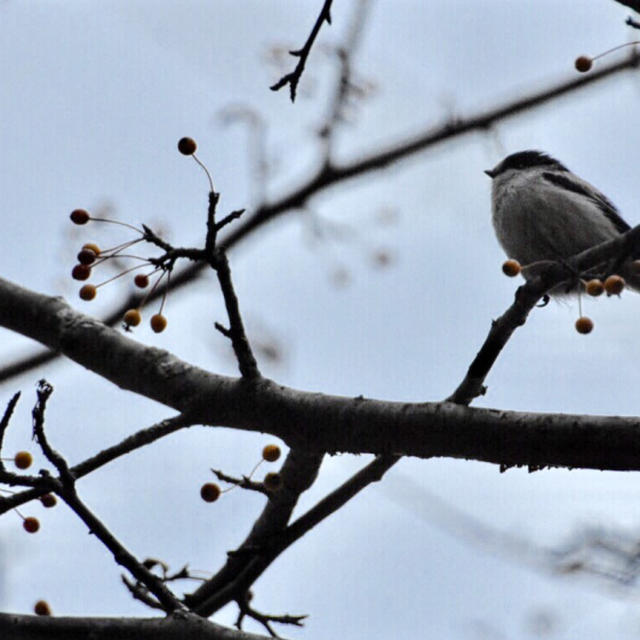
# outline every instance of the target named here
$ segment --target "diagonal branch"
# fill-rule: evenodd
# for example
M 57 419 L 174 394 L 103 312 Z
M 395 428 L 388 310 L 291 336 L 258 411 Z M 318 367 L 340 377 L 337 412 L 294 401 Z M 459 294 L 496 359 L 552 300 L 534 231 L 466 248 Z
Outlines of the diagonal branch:
M 289 51 L 290 55 L 300 58 L 293 72 L 286 74 L 269 88 L 273 91 L 277 91 L 285 86 L 289 83 L 291 101 L 295 102 L 297 87 L 305 67 L 307 59 L 316 38 L 324 21 L 331 25 L 331 11 L 332 0 L 324 0 L 323 5 L 311 31 L 305 43 L 301 49 Z

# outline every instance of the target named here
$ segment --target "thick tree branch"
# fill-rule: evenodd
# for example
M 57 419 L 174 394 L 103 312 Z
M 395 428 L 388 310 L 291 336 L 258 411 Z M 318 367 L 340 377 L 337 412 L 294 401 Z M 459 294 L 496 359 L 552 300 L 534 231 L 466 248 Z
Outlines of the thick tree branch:
M 87 640 L 109 640 L 131 638 L 137 640 L 271 640 L 268 636 L 254 634 L 227 628 L 195 615 L 178 613 L 166 618 L 134 618 L 46 617 L 5 613 L 0 613 L 0 637 L 9 640 Z
M 291 446 L 318 452 L 343 452 L 468 458 L 506 465 L 559 466 L 623 470 L 640 469 L 640 442 L 636 435 L 640 419 L 633 418 L 521 413 L 461 407 L 450 403 L 399 403 L 324 395 L 293 390 L 264 379 L 254 384 L 210 373 L 181 361 L 165 351 L 140 344 L 95 320 L 76 312 L 60 299 L 41 295 L 0 279 L 0 325 L 39 341 L 120 386 L 186 413 L 189 421 L 271 433 Z M 621 252 L 621 245 L 637 236 L 637 227 L 614 241 L 601 245 L 581 254 L 579 268 L 602 262 Z

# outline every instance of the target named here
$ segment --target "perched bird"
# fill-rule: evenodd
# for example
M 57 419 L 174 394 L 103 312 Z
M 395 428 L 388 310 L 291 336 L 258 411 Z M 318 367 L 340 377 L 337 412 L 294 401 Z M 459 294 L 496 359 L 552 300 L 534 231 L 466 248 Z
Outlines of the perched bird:
M 492 178 L 492 218 L 497 238 L 508 256 L 520 262 L 525 276 L 535 272 L 535 268 L 544 266 L 545 262 L 565 259 L 591 247 L 612 239 L 630 229 L 612 202 L 592 185 L 571 172 L 561 163 L 545 153 L 533 149 L 510 154 L 492 169 L 484 172 Z M 635 288 L 640 288 L 640 277 L 630 266 L 631 258 L 620 266 L 618 272 Z M 602 277 L 608 275 L 606 266 L 601 266 L 595 275 Z M 564 290 L 553 290 L 555 294 L 569 292 L 566 286 Z M 568 289 L 576 291 L 576 281 Z

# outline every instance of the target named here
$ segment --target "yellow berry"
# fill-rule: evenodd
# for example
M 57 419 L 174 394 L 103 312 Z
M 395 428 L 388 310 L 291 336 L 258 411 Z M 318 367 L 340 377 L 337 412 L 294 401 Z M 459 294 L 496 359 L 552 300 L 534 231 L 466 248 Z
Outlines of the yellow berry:
M 80 289 L 79 293 L 79 297 L 83 300 L 88 301 L 92 300 L 96 297 L 97 291 L 97 287 L 91 284 L 86 284 Z
M 137 309 L 130 309 L 124 313 L 123 320 L 126 326 L 138 326 L 142 319 L 141 312 Z
M 583 316 L 576 320 L 575 327 L 578 333 L 583 334 L 587 334 L 591 332 L 594 327 L 594 323 L 589 317 Z
M 607 277 L 604 283 L 604 288 L 608 295 L 619 295 L 624 288 L 625 284 L 625 280 L 620 276 L 614 274 Z
M 151 317 L 150 321 L 150 325 L 153 331 L 157 333 L 163 332 L 167 325 L 167 321 L 166 317 L 161 314 L 156 314 Z
M 38 519 L 34 517 L 26 517 L 23 521 L 23 528 L 29 533 L 34 533 L 39 530 L 40 526 Z
M 94 243 L 87 243 L 82 246 L 82 250 L 86 250 L 93 251 L 96 255 L 96 256 L 100 255 L 101 252 L 98 246 Z
M 82 209 L 76 209 L 71 212 L 70 218 L 74 224 L 81 225 L 86 224 L 90 219 L 90 215 L 86 210 Z
M 576 70 L 582 73 L 586 73 L 591 69 L 593 62 L 591 58 L 585 55 L 582 55 L 575 59 L 575 66 Z
M 180 152 L 184 155 L 193 155 L 197 149 L 197 144 L 192 138 L 188 137 L 184 137 L 179 140 L 178 144 L 178 148 Z
M 29 468 L 33 461 L 32 455 L 27 451 L 20 451 L 15 454 L 14 459 L 14 463 L 16 467 L 23 470 Z
M 262 458 L 266 461 L 270 462 L 274 462 L 278 460 L 281 454 L 280 448 L 274 444 L 269 444 L 264 447 L 262 453 Z
M 588 281 L 585 286 L 585 290 L 588 295 L 596 297 L 601 295 L 604 291 L 604 286 L 601 280 L 596 278 Z
M 35 603 L 34 608 L 34 614 L 41 616 L 51 616 L 51 610 L 49 604 L 44 600 L 40 600 Z
M 521 268 L 520 263 L 516 260 L 512 259 L 508 259 L 503 263 L 502 268 L 503 273 L 509 277 L 515 277 L 521 272 Z
M 214 483 L 205 483 L 200 490 L 200 494 L 202 499 L 207 502 L 212 502 L 216 501 L 219 497 L 221 493 L 220 487 Z
M 280 474 L 274 472 L 270 472 L 265 475 L 263 482 L 264 486 L 270 491 L 277 491 L 282 485 L 282 480 Z

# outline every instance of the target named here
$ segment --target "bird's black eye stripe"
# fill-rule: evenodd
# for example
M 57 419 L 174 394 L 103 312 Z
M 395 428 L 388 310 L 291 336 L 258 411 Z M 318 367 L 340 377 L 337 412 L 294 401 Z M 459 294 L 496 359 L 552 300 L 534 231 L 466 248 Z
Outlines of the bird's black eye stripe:
M 621 234 L 631 228 L 620 216 L 614 204 L 600 192 L 587 190 L 584 186 L 561 173 L 542 172 L 543 179 L 566 190 L 582 195 L 588 198 L 598 206 L 603 213 Z

